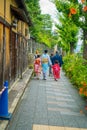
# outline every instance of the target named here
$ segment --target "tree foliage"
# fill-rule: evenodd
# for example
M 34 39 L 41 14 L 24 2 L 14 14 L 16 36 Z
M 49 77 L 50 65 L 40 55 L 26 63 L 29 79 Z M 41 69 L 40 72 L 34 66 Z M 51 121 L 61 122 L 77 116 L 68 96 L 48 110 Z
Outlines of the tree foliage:
M 26 3 L 27 9 L 29 12 L 33 25 L 33 26 L 30 27 L 30 30 L 31 34 L 36 40 L 37 41 L 40 43 L 43 43 L 50 47 L 51 47 L 51 42 L 52 32 L 51 34 L 52 30 L 52 21 L 50 15 L 46 14 L 41 14 L 40 6 L 39 4 L 39 0 L 26 0 Z
M 62 13 L 62 15 L 66 17 L 68 19 L 74 24 L 78 27 L 82 29 L 83 31 L 83 56 L 86 60 L 87 58 L 87 0 L 61 0 L 63 1 L 59 0 L 52 0 L 55 4 L 57 8 L 58 11 Z
M 70 51 L 72 53 L 74 49 L 76 46 L 77 40 L 78 28 L 76 24 L 74 22 L 75 17 L 78 19 L 75 15 L 76 15 L 76 10 L 74 10 L 74 4 L 70 2 L 67 0 L 66 1 L 64 0 L 63 1 L 59 0 L 54 0 L 54 2 L 59 13 L 58 14 L 58 19 L 60 23 L 61 24 L 56 25 L 57 29 L 58 29 L 59 41 L 58 43 L 62 45 L 62 46 L 66 51 Z M 76 7 L 78 10 L 77 4 Z M 74 17 L 71 17 L 72 16 Z

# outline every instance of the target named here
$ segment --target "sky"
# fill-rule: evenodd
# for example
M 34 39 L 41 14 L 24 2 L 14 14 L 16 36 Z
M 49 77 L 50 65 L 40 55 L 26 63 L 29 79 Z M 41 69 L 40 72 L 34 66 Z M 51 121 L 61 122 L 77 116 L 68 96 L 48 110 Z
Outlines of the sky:
M 40 0 L 40 5 L 42 13 L 43 14 L 50 14 L 52 19 L 53 19 L 54 22 L 57 22 L 56 15 L 57 15 L 57 11 L 55 5 L 51 2 L 48 0 Z

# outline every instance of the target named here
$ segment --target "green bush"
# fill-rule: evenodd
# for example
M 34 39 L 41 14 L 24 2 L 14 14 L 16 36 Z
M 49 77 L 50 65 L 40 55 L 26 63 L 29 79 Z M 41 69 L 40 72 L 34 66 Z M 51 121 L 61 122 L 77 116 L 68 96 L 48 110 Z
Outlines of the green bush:
M 29 64 L 29 69 L 34 69 L 34 65 L 33 64 Z
M 67 56 L 63 58 L 64 64 L 63 65 L 63 69 L 68 77 L 69 77 L 72 83 L 78 88 L 81 95 L 83 96 L 87 96 L 86 91 L 87 93 L 86 87 L 87 89 L 87 61 L 82 58 L 83 57 L 76 55 L 78 54 L 74 54 L 72 55 L 67 55 Z M 84 86 L 85 83 L 85 87 L 84 91 L 81 91 Z

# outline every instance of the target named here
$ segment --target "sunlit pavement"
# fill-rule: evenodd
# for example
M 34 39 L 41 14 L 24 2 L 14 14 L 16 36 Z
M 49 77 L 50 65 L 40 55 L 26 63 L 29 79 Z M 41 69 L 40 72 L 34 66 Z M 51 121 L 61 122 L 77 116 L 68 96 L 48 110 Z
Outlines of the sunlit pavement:
M 87 129 L 80 128 L 76 128 L 66 127 L 52 126 L 44 125 L 33 125 L 33 130 L 87 130 Z

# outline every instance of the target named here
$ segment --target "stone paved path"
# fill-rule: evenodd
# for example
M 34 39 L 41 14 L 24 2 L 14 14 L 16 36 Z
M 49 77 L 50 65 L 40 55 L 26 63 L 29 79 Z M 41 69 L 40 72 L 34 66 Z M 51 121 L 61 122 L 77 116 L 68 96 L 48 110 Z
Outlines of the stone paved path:
M 8 130 L 87 130 L 87 112 L 85 109 L 85 101 L 79 96 L 78 92 L 74 86 L 69 82 L 68 77 L 67 79 L 62 71 L 61 73 L 61 77 L 58 81 L 54 81 L 53 77 L 52 76 L 47 79 L 46 81 L 42 80 L 42 76 L 40 80 L 37 80 L 33 78 L 32 79 L 28 85 L 28 86 L 18 106 L 16 111 L 13 116 L 12 120 L 11 120 L 7 129 Z

